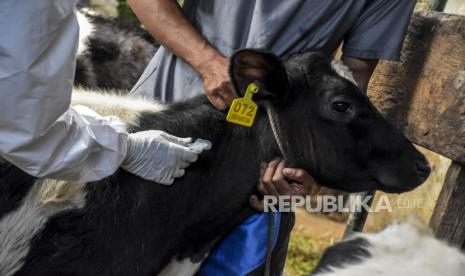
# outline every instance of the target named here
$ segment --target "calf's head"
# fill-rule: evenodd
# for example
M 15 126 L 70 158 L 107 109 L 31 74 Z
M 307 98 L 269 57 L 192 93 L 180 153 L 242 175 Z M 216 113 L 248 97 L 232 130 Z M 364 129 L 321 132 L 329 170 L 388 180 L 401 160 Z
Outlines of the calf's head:
M 330 187 L 353 192 L 378 189 L 388 192 L 403 192 L 413 189 L 425 181 L 430 172 L 430 168 L 424 156 L 398 131 L 384 119 L 351 79 L 351 74 L 345 68 L 320 53 L 308 52 L 293 56 L 284 61 L 269 53 L 253 50 L 241 50 L 232 57 L 230 72 L 233 85 L 237 93 L 242 96 L 248 84 L 253 81 L 260 87 L 259 93 L 253 96 L 255 100 L 262 108 L 267 100 L 273 106 L 279 122 L 279 132 L 289 154 L 289 165 L 301 167 L 308 170 L 322 184 Z M 263 115 L 262 120 L 267 120 Z

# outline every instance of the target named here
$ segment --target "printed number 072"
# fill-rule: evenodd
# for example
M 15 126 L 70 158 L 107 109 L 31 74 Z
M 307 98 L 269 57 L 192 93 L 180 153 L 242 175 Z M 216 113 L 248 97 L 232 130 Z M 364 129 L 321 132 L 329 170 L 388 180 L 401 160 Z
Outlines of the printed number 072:
M 248 104 L 236 103 L 234 106 L 234 112 L 244 114 L 247 112 L 246 116 L 252 116 L 253 108 L 254 110 L 253 106 L 249 106 Z

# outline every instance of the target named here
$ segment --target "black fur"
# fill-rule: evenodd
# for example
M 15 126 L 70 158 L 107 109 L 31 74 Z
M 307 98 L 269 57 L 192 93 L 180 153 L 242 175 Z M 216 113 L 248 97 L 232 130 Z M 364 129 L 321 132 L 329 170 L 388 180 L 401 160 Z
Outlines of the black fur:
M 120 169 L 114 176 L 95 183 L 89 183 L 87 187 L 87 203 L 84 209 L 65 213 L 50 220 L 44 230 L 34 239 L 26 263 L 18 275 L 156 275 L 174 256 L 191 257 L 211 247 L 211 241 L 223 235 L 233 227 L 253 213 L 248 203 L 248 197 L 255 192 L 256 180 L 258 176 L 260 160 L 269 160 L 278 152 L 265 152 L 258 147 L 259 140 L 255 129 L 250 130 L 224 123 L 224 115 L 209 105 L 203 97 L 188 104 L 178 104 L 161 114 L 146 114 L 142 129 L 162 129 L 177 135 L 185 136 L 189 133 L 195 137 L 201 136 L 212 141 L 215 148 L 202 155 L 196 163 L 192 164 L 185 176 L 169 187 L 145 181 Z M 268 140 L 266 144 L 272 144 L 273 140 Z
M 253 127 L 247 128 L 224 122 L 225 114 L 213 108 L 204 96 L 173 105 L 163 112 L 143 114 L 140 126 L 131 130 L 161 129 L 178 136 L 198 137 L 212 141 L 214 147 L 201 155 L 198 161 L 190 166 L 184 177 L 179 179 L 171 186 L 164 186 L 141 179 L 122 170 L 99 182 L 87 184 L 87 203 L 83 209 L 64 212 L 48 221 L 44 229 L 34 239 L 24 265 L 17 275 L 156 275 L 175 256 L 199 259 L 223 235 L 254 212 L 248 204 L 249 196 L 255 192 L 261 162 L 270 160 L 280 154 L 262 104 L 272 98 L 274 103 L 286 97 L 286 104 L 273 104 L 279 118 L 281 134 L 289 153 L 288 164 L 308 170 L 323 184 L 353 192 L 377 188 L 400 191 L 409 190 L 423 182 L 425 177 L 418 175 L 415 164 L 425 160 L 408 141 L 382 119 L 364 95 L 350 82 L 342 78 L 331 69 L 329 59 L 317 53 L 304 53 L 293 57 L 285 63 L 286 72 L 280 78 L 284 83 L 275 86 L 265 83 L 268 75 L 277 75 L 280 66 L 259 66 L 265 69 L 258 75 L 247 66 L 238 73 L 232 68 L 234 82 L 256 81 L 266 93 L 265 97 L 257 96 L 256 100 L 260 107 Z M 271 55 L 249 50 L 241 52 L 240 58 L 253 60 L 245 63 L 255 67 L 255 61 L 260 60 L 260 64 L 275 64 L 279 60 Z M 351 114 L 336 114 L 329 108 L 334 97 L 342 97 L 353 104 Z M 391 177 L 376 181 L 378 170 Z M 380 163 L 379 159 L 391 166 L 369 169 Z M 232 67 L 237 64 L 237 55 L 232 58 Z M 374 138 L 382 139 L 375 143 Z M 254 72 L 253 76 L 245 72 Z
M 89 36 L 85 42 L 87 49 L 78 55 L 76 64 L 75 85 L 93 89 L 98 88 L 119 90 L 126 91 L 132 88 L 157 50 L 158 45 L 145 30 L 140 27 L 126 24 L 98 16 L 86 14 L 86 16 L 94 27 L 95 31 Z
M 347 241 L 343 241 L 326 249 L 324 253 L 317 266 L 311 274 L 315 274 L 331 270 L 331 268 L 339 268 L 343 267 L 348 264 L 354 264 L 362 262 L 362 260 L 369 258 L 371 256 L 368 250 L 370 243 L 366 239 L 362 238 L 355 238 Z
M 22 200 L 25 196 L 34 183 L 36 179 L 16 167 L 12 165 L 2 158 L 0 156 L 0 174 L 1 178 L 0 187 L 1 192 L 0 195 L 0 221 L 3 216 L 17 208 L 21 204 Z

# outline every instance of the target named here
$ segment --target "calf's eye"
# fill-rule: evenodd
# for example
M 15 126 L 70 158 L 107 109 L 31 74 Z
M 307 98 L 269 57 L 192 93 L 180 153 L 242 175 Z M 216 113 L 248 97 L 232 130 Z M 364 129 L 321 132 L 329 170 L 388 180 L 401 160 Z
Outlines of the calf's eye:
M 338 112 L 344 113 L 345 112 L 350 108 L 350 104 L 348 102 L 340 101 L 336 101 L 332 103 L 332 109 Z

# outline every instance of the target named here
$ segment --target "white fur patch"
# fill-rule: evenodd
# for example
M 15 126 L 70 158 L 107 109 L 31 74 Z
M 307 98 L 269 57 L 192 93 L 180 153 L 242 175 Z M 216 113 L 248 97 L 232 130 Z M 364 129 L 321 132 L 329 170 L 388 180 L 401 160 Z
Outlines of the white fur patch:
M 167 106 L 155 101 L 142 98 L 130 97 L 108 92 L 96 92 L 75 88 L 73 91 L 71 105 L 82 105 L 90 108 L 102 116 L 107 116 L 114 115 L 123 121 L 126 125 L 133 126 L 138 126 L 140 115 L 144 112 L 149 112 L 153 113 L 165 110 Z
M 37 181 L 23 200 L 22 204 L 15 210 L 4 216 L 0 221 L 0 276 L 7 276 L 12 275 L 21 268 L 30 246 L 31 239 L 42 230 L 46 222 L 54 215 L 65 210 L 80 208 L 85 204 L 84 184 L 73 183 L 62 181 L 43 179 Z M 165 106 L 156 102 L 140 98 L 132 98 L 109 93 L 88 91 L 80 89 L 74 89 L 72 96 L 72 105 L 83 105 L 88 107 L 103 116 L 115 115 L 128 125 L 137 125 L 141 112 L 158 112 L 165 109 Z M 186 274 L 174 274 L 177 275 L 193 275 L 188 271 L 197 271 L 200 265 L 184 261 L 176 263 L 168 267 L 168 271 L 178 271 Z
M 190 276 L 195 274 L 198 270 L 199 269 L 202 262 L 194 263 L 189 259 L 178 260 L 175 258 L 157 275 L 162 276 Z
M 47 221 L 53 216 L 63 211 L 81 208 L 85 205 L 85 184 L 46 179 L 36 181 L 36 182 L 23 200 L 22 204 L 15 210 L 8 214 L 0 220 L 0 276 L 7 276 L 14 275 L 22 266 L 30 248 L 30 243 L 33 237 L 42 230 Z M 194 275 L 198 270 L 203 261 L 194 264 L 189 258 L 180 261 L 175 258 L 158 274 L 164 276 L 172 276 L 170 275 L 183 276 Z
M 341 62 L 343 61 L 336 60 L 332 60 L 331 65 L 332 69 L 336 71 L 341 77 L 345 78 L 353 83 L 358 86 L 353 77 L 352 73 L 348 67 Z
M 79 55 L 80 54 L 86 50 L 88 45 L 87 44 L 88 37 L 94 32 L 95 28 L 95 27 L 90 21 L 88 17 L 84 14 L 78 11 L 76 14 L 79 26 L 79 42 L 77 54 Z
M 389 276 L 411 276 L 415 275 L 428 276 L 463 276 L 465 269 L 465 255 L 455 248 L 449 246 L 445 243 L 434 238 L 429 229 L 420 223 L 415 222 L 395 224 L 376 234 L 357 234 L 353 238 L 361 237 L 369 241 L 370 245 L 367 249 L 371 256 L 363 259 L 362 263 L 354 264 L 348 264 L 342 268 L 333 268 L 331 272 L 320 273 L 313 276 L 355 276 L 366 275 Z
M 85 199 L 84 185 L 75 183 L 53 180 L 38 180 L 30 190 L 20 206 L 15 210 L 3 217 L 0 222 L 0 275 L 5 276 L 12 275 L 20 269 L 29 250 L 31 240 L 38 232 L 42 230 L 49 218 L 62 211 L 72 209 L 84 207 Z

